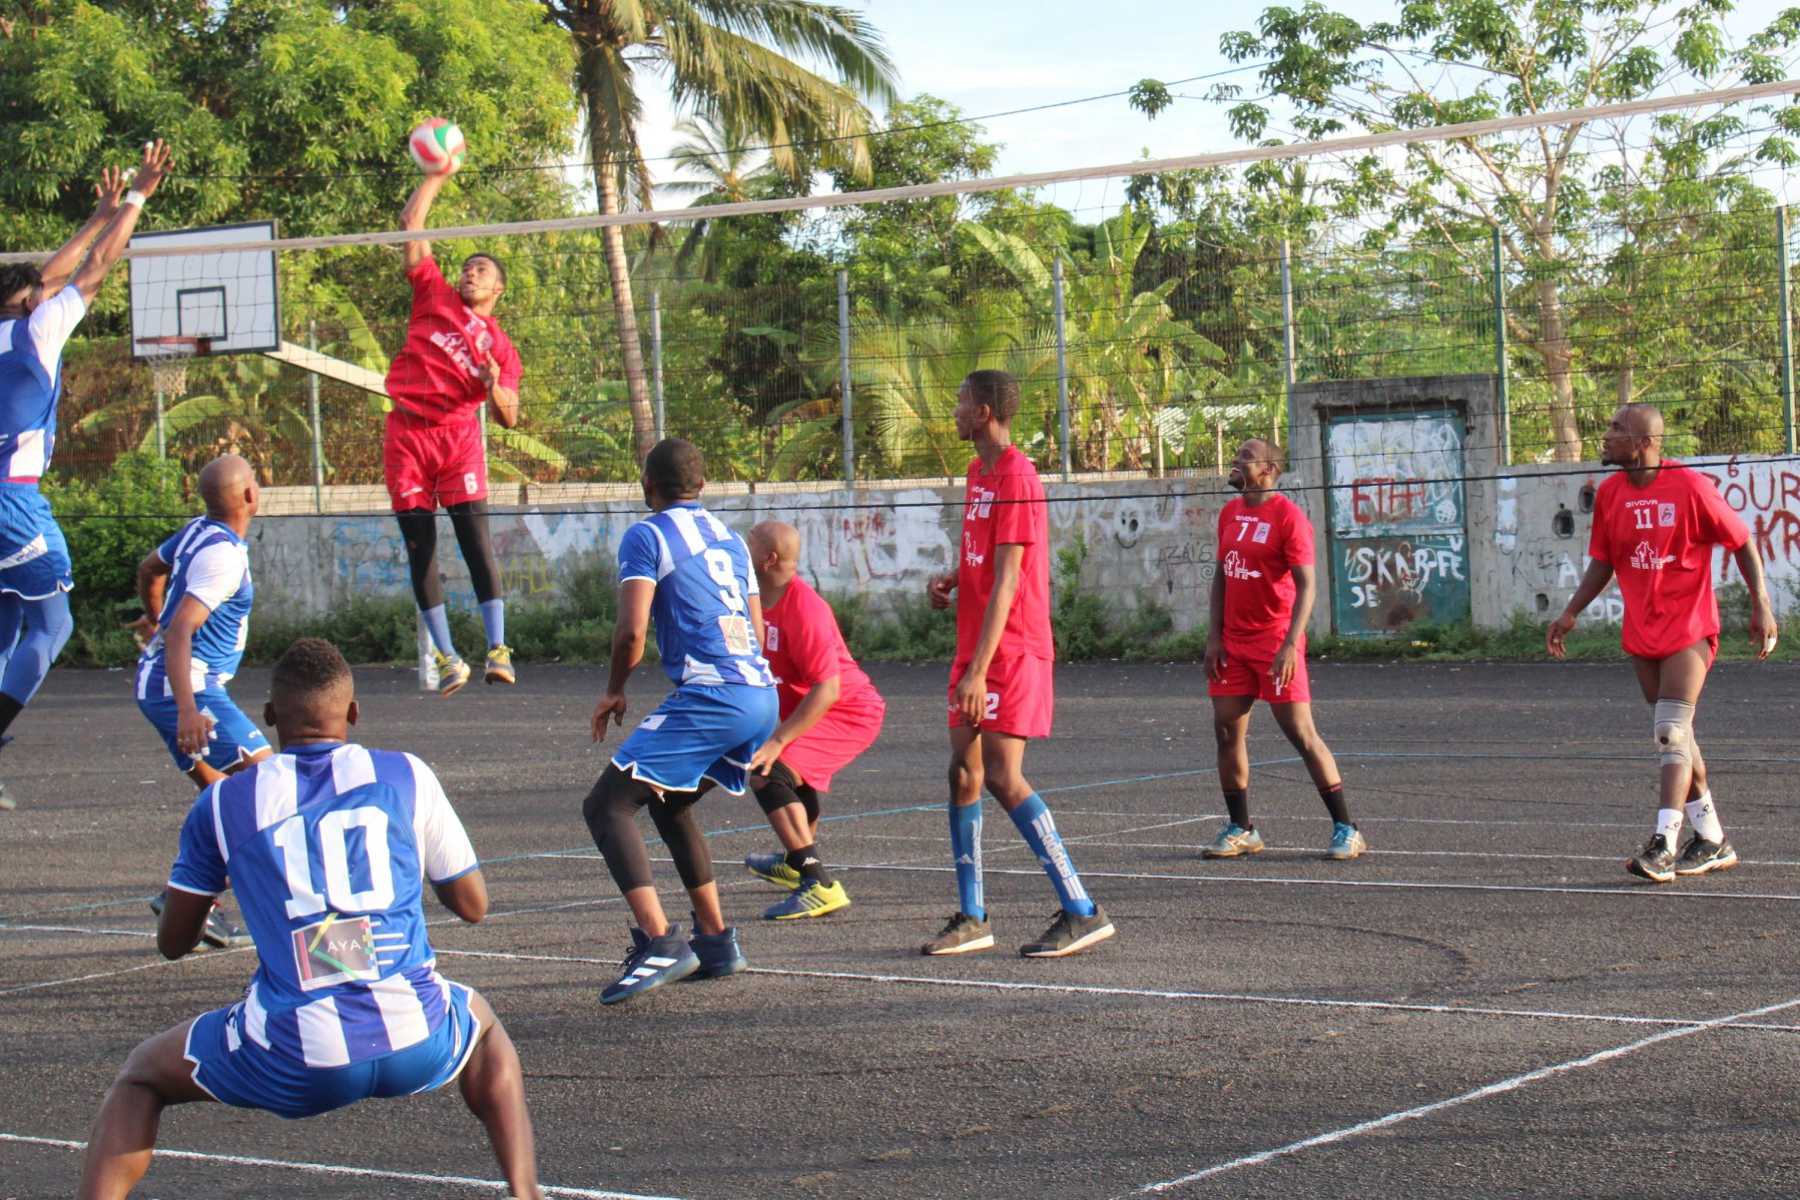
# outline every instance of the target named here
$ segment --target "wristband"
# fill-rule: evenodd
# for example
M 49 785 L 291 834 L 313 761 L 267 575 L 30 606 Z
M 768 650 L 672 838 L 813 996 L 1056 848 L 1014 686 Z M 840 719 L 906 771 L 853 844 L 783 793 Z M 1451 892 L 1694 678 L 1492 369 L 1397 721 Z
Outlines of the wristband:
M 140 191 L 134 189 L 127 192 L 120 204 L 134 206 L 142 209 L 147 199 L 146 195 Z

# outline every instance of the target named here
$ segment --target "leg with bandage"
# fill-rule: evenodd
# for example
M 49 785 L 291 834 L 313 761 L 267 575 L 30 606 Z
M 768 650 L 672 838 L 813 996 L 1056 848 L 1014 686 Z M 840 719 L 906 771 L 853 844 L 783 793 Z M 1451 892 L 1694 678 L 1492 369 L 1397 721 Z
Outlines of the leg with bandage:
M 1733 867 L 1739 861 L 1735 850 L 1726 839 L 1707 781 L 1705 764 L 1693 730 L 1694 705 L 1682 700 L 1658 699 L 1655 708 L 1655 735 L 1662 763 L 1664 807 L 1659 810 L 1659 834 L 1666 836 L 1671 848 L 1675 847 L 1684 815 L 1695 834 L 1680 851 L 1672 867 L 1674 875 L 1693 876 Z M 1669 805 L 1673 798 L 1682 801 L 1680 809 Z

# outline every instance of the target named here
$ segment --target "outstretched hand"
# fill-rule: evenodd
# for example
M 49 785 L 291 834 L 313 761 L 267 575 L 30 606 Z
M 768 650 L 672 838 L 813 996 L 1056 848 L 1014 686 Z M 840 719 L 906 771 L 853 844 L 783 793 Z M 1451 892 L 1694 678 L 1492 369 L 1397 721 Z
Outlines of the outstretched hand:
M 126 190 L 126 185 L 123 169 L 108 167 L 103 169 L 100 180 L 94 187 L 97 202 L 96 211 L 99 216 L 106 217 L 115 212 L 121 203 Z
M 131 181 L 130 188 L 146 197 L 150 196 L 168 175 L 172 159 L 172 150 L 160 139 L 145 143 L 141 161 Z

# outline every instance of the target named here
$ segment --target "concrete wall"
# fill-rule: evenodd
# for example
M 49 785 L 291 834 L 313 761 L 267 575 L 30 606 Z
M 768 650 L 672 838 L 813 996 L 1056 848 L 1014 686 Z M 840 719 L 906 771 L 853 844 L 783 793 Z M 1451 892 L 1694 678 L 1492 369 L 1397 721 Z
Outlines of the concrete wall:
M 1225 485 L 1211 472 L 1163 479 L 1124 478 L 1047 481 L 1053 540 L 1058 548 L 1086 543 L 1082 583 L 1124 609 L 1149 600 L 1169 608 L 1181 630 L 1203 624 L 1215 562 L 1215 527 Z M 728 523 L 741 530 L 769 515 L 797 524 L 803 539 L 803 572 L 824 593 L 861 595 L 876 608 L 922 594 L 927 576 L 950 568 L 959 533 L 961 489 L 931 481 L 884 491 L 709 489 L 708 500 Z M 1513 468 L 1499 480 L 1491 457 L 1483 461 L 1479 423 L 1469 432 L 1466 493 L 1471 618 L 1484 627 L 1504 625 L 1519 610 L 1545 620 L 1561 610 L 1581 575 L 1591 520 L 1582 498 L 1604 476 L 1596 464 Z M 373 512 L 338 516 L 262 516 L 251 529 L 252 556 L 260 602 L 291 611 L 323 611 L 356 596 L 409 594 L 404 552 L 391 515 Z M 532 489 L 533 510 L 494 515 L 493 534 L 508 594 L 521 603 L 554 598 L 569 572 L 595 562 L 611 570 L 618 538 L 645 511 L 620 488 L 597 500 L 596 489 Z M 1800 608 L 1800 467 L 1781 460 L 1707 460 L 1702 463 L 1751 527 L 1768 566 L 1779 611 Z M 1322 501 L 1305 450 L 1318 445 L 1317 423 L 1297 444 L 1291 494 L 1308 508 L 1320 533 L 1319 562 L 1330 563 Z M 473 603 L 469 583 L 446 518 L 440 518 L 440 561 L 453 602 Z M 1616 588 L 1589 609 L 1591 620 L 1617 620 L 1620 612 Z M 1330 630 L 1329 579 L 1323 579 L 1314 630 Z M 339 499 L 328 490 L 322 501 L 330 509 Z

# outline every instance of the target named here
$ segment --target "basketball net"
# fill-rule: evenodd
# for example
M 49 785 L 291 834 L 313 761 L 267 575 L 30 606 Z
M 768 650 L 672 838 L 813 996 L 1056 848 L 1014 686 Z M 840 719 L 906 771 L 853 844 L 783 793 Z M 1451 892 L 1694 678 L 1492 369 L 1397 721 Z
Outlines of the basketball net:
M 187 395 L 189 356 L 177 353 L 156 355 L 148 360 L 155 390 L 170 398 L 178 399 Z

